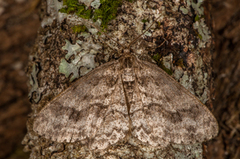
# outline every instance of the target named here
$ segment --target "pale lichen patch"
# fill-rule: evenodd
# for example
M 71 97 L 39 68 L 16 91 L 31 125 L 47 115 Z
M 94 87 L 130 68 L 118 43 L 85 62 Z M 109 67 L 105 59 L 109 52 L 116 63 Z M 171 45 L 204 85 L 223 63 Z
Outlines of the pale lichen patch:
M 38 103 L 41 98 L 42 94 L 42 93 L 45 89 L 45 87 L 39 87 L 38 80 L 37 76 L 40 70 L 39 71 L 39 67 L 37 63 L 34 63 L 32 67 L 32 70 L 29 80 L 31 86 L 31 90 L 29 92 L 28 97 L 30 100 L 33 99 L 35 103 Z
M 199 45 L 200 48 L 204 48 L 206 47 L 206 43 L 209 42 L 210 38 L 211 40 L 210 32 L 208 28 L 205 23 L 205 21 L 202 17 L 199 21 L 197 21 L 193 24 L 193 28 L 197 30 L 198 31 L 199 41 L 198 39 Z
M 101 48 L 101 46 L 97 44 L 94 44 L 91 38 L 86 41 L 87 42 L 78 40 L 77 39 L 76 44 L 71 44 L 68 40 L 64 40 L 66 41 L 66 43 L 62 48 L 63 50 L 67 50 L 68 52 L 65 56 L 65 60 L 63 57 L 59 66 L 59 72 L 64 74 L 67 78 L 72 74 L 73 74 L 70 79 L 70 82 L 77 78 L 86 74 L 90 71 L 95 68 L 95 59 L 94 61 L 95 56 Z M 69 58 L 73 57 L 75 59 L 70 60 L 71 59 Z M 86 69 L 79 69 L 83 67 Z M 70 63 L 67 61 L 71 60 L 70 61 Z

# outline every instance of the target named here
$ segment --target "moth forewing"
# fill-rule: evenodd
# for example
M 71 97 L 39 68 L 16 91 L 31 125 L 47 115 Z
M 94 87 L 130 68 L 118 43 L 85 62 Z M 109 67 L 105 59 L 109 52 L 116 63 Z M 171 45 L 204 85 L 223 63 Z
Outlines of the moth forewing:
M 33 130 L 49 139 L 59 142 L 87 142 L 90 150 L 101 149 L 105 149 L 114 144 L 126 138 L 130 135 L 144 144 L 152 146 L 166 147 L 170 144 L 192 144 L 208 140 L 217 135 L 218 129 L 218 125 L 216 120 L 210 111 L 200 101 L 181 85 L 157 66 L 146 61 L 141 60 L 130 50 L 131 46 L 156 22 L 153 22 L 148 29 L 136 38 L 128 45 L 119 43 L 115 40 L 124 51 L 122 55 L 118 60 L 109 62 L 100 66 L 78 80 L 62 93 L 47 104 L 39 113 L 34 121 Z M 83 20 L 92 26 L 100 31 L 97 27 L 86 20 Z M 104 34 L 112 40 L 106 33 L 102 32 Z

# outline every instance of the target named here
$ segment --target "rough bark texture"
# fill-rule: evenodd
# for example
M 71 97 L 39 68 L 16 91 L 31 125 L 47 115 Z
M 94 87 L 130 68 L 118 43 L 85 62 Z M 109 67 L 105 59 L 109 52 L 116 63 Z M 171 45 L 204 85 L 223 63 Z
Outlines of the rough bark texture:
M 67 144 L 54 142 L 46 139 L 33 131 L 33 120 L 37 113 L 55 96 L 60 93 L 69 86 L 72 81 L 87 73 L 90 70 L 119 56 L 113 50 L 118 50 L 118 46 L 112 41 L 104 37 L 98 38 L 97 30 L 91 27 L 76 16 L 72 16 L 59 15 L 58 11 L 61 7 L 61 3 L 56 0 L 50 0 L 41 2 L 43 10 L 42 16 L 42 27 L 39 31 L 38 37 L 36 41 L 36 45 L 31 54 L 28 70 L 28 74 L 31 79 L 31 89 L 29 94 L 32 104 L 32 112 L 27 124 L 28 132 L 23 141 L 26 151 L 31 151 L 31 158 L 93 158 L 130 158 L 202 158 L 202 147 L 201 143 L 190 145 L 172 145 L 165 148 L 154 148 L 130 142 L 119 143 L 102 152 L 93 152 L 78 143 Z M 163 2 L 156 1 L 146 2 L 142 1 L 132 2 L 123 1 L 122 5 L 118 7 L 117 17 L 108 25 L 107 34 L 114 38 L 119 38 L 121 44 L 126 45 L 134 39 L 146 29 L 149 25 L 153 23 L 160 14 L 161 16 L 148 32 L 131 48 L 146 58 L 148 55 L 152 57 L 160 67 L 170 74 L 181 84 L 197 97 L 211 109 L 212 104 L 210 99 L 209 89 L 211 85 L 211 49 L 210 51 L 211 41 L 210 33 L 204 21 L 202 8 L 196 3 L 188 1 L 180 2 L 163 1 Z M 87 26 L 88 31 L 81 33 L 73 33 L 72 27 L 79 24 Z M 167 41 L 161 46 L 164 37 Z M 67 20 L 63 20 L 63 16 L 67 17 Z M 76 50 L 82 53 L 80 56 Z M 86 52 L 89 56 L 85 57 Z M 158 14 L 156 10 L 160 10 Z M 87 44 L 88 48 L 84 48 Z

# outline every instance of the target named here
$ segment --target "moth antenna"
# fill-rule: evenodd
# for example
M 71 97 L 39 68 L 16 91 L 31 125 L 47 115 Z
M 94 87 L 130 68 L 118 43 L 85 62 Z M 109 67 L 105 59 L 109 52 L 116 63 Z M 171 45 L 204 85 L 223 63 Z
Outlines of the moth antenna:
M 155 21 L 156 21 L 162 16 L 159 16 L 146 30 L 136 38 L 129 44 L 127 48 L 129 49 L 132 44 L 134 43 L 144 34 L 151 28 Z
M 102 33 L 106 36 L 111 40 L 118 44 L 119 45 L 124 49 L 125 47 L 122 45 L 117 41 L 113 39 L 105 33 L 103 32 L 96 26 L 92 23 L 82 18 L 83 21 L 87 23 L 93 27 L 98 30 L 98 32 Z

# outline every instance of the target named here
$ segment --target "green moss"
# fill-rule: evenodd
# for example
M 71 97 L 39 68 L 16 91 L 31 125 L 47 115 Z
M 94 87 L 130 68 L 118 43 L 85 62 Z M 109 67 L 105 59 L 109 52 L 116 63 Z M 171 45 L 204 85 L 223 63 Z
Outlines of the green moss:
M 202 16 L 196 15 L 194 19 L 195 21 L 195 22 L 200 20 L 201 19 L 206 17 L 203 15 Z
M 88 9 L 86 11 L 85 7 L 86 9 L 86 6 L 82 4 L 80 5 L 78 1 L 79 0 L 63 0 L 63 5 L 65 5 L 68 7 L 60 9 L 59 11 L 63 13 L 71 14 L 72 13 L 76 13 L 76 15 L 82 18 L 86 19 L 90 19 L 92 16 L 92 10 Z
M 148 22 L 148 20 L 144 19 L 141 21 L 144 23 Z
M 203 40 L 202 39 L 202 35 L 198 34 L 199 39 Z
M 167 73 L 170 75 L 174 74 L 173 73 L 172 71 L 164 66 L 162 61 L 160 61 L 161 57 L 162 56 L 158 53 L 154 55 L 153 58 L 157 63 L 157 65 Z
M 101 5 L 99 9 L 95 10 L 94 15 L 93 21 L 94 20 L 101 19 L 102 21 L 102 22 L 101 26 L 103 30 L 108 27 L 107 26 L 108 22 L 115 18 L 117 15 L 117 8 L 122 4 L 122 0 L 100 0 Z
M 174 74 L 173 73 L 172 71 L 164 66 L 162 61 L 160 62 L 159 62 L 158 66 L 162 69 L 167 73 L 170 75 Z
M 184 67 L 183 60 L 184 59 L 180 59 L 175 63 L 177 66 Z
M 75 25 L 77 26 L 73 26 L 72 29 L 74 33 L 79 33 L 87 31 L 87 30 L 86 26 L 82 25 Z
M 66 7 L 59 10 L 60 12 L 70 14 L 76 13 L 76 15 L 82 18 L 87 19 L 93 18 L 94 22 L 95 21 L 101 18 L 102 22 L 101 26 L 103 30 L 107 28 L 107 24 L 113 19 L 117 16 L 117 8 L 121 5 L 123 0 L 100 0 L 101 5 L 100 6 L 98 10 L 97 8 L 94 12 L 90 9 L 84 9 L 87 7 L 83 4 L 81 4 L 77 1 L 79 0 L 63 0 L 63 5 L 67 6 Z M 132 2 L 135 0 L 128 0 L 126 1 Z
M 157 63 L 158 63 L 161 57 L 162 56 L 158 53 L 154 55 L 153 58 Z
M 200 19 L 200 18 L 197 14 L 195 17 L 195 21 L 201 20 Z

